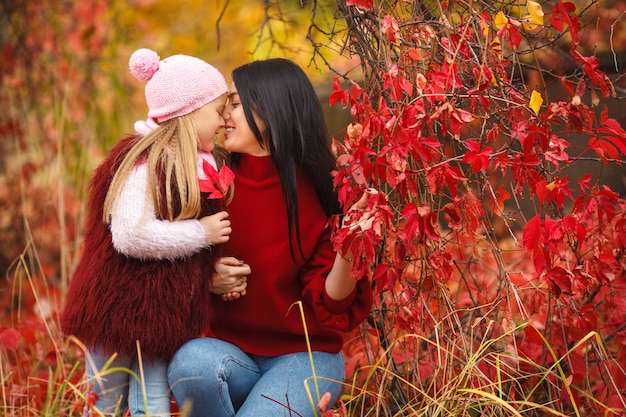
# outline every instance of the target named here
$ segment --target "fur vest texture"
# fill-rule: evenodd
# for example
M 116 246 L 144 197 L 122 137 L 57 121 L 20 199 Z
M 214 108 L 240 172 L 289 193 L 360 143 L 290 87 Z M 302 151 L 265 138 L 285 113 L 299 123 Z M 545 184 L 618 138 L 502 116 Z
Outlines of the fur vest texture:
M 84 245 L 81 258 L 72 279 L 61 321 L 62 329 L 66 335 L 74 335 L 90 349 L 97 347 L 107 354 L 118 353 L 134 356 L 138 340 L 143 358 L 149 359 L 158 357 L 169 360 L 179 347 L 189 340 L 200 336 L 207 326 L 211 315 L 209 287 L 209 280 L 220 247 L 213 246 L 183 259 L 171 260 L 144 260 L 127 257 L 114 249 L 108 225 L 101 220 L 105 198 L 114 173 L 134 137 L 129 137 L 119 143 L 95 172 L 92 180 Z M 221 209 L 222 200 L 210 200 L 203 194 L 201 216 L 213 214 Z

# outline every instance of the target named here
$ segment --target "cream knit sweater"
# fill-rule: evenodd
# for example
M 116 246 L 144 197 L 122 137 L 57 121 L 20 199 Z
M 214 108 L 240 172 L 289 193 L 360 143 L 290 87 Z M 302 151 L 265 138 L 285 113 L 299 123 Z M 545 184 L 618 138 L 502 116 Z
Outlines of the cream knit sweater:
M 147 165 L 143 163 L 134 168 L 117 199 L 111 214 L 110 230 L 114 247 L 117 251 L 130 257 L 145 259 L 168 259 L 172 260 L 185 257 L 193 254 L 208 246 L 206 242 L 205 231 L 199 221 L 195 219 L 172 221 L 157 219 L 154 206 L 151 199 L 147 198 L 147 190 L 148 178 Z M 215 163 L 210 154 L 199 153 L 198 163 L 200 167 L 204 159 L 208 160 L 213 166 Z M 203 175 L 203 170 L 199 169 L 199 174 Z

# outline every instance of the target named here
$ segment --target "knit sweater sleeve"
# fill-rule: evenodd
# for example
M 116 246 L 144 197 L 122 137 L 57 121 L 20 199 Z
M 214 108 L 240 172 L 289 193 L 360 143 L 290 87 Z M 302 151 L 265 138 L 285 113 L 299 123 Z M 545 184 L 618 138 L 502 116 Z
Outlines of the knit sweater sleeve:
M 147 196 L 148 177 L 146 164 L 142 164 L 133 169 L 118 198 L 111 213 L 110 229 L 112 236 L 113 245 L 118 252 L 130 257 L 145 259 L 173 259 L 190 256 L 207 246 L 205 242 L 205 231 L 199 221 L 195 219 L 173 221 L 156 219 L 154 206 Z
M 330 231 L 328 226 L 319 238 L 316 250 L 301 271 L 301 277 L 304 286 L 303 299 L 309 302 L 312 307 L 318 321 L 321 325 L 345 332 L 354 329 L 367 317 L 370 312 L 373 301 L 373 295 L 370 282 L 367 278 L 360 279 L 352 293 L 342 300 L 334 300 L 325 292 L 325 280 L 333 264 L 335 254 L 332 249 Z

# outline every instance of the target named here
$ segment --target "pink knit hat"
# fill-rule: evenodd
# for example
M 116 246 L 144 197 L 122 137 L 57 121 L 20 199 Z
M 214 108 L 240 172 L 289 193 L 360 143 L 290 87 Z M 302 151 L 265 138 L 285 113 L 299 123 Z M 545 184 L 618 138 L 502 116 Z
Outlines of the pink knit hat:
M 201 59 L 184 55 L 176 55 L 168 57 L 161 61 L 159 55 L 150 49 L 142 48 L 132 54 L 129 61 L 130 72 L 139 80 L 148 81 L 145 88 L 145 96 L 149 111 L 147 120 L 135 122 L 135 130 L 139 133 L 144 135 L 156 128 L 158 124 L 170 119 L 187 114 L 202 107 L 228 91 L 224 76 L 215 68 Z

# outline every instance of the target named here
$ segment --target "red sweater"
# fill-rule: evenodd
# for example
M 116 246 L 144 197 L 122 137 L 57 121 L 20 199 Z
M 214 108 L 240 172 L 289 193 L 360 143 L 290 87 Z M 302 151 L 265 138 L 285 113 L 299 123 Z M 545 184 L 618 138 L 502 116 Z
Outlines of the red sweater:
M 271 157 L 257 157 L 243 155 L 239 164 L 232 167 L 235 174 L 234 198 L 228 209 L 233 231 L 222 252 L 224 256 L 234 256 L 250 265 L 252 271 L 248 279 L 247 295 L 235 301 L 224 301 L 214 296 L 214 313 L 211 323 L 212 336 L 232 343 L 249 353 L 267 356 L 275 356 L 307 350 L 303 324 L 297 301 L 302 301 L 311 348 L 315 351 L 339 352 L 343 344 L 343 333 L 354 328 L 368 316 L 373 298 L 370 282 L 366 279 L 358 280 L 356 290 L 344 300 L 334 301 L 325 293 L 324 282 L 335 260 L 327 219 L 310 181 L 300 174 L 297 179 L 299 212 L 302 249 L 306 260 L 295 263 L 289 249 L 287 214 L 280 181 Z

